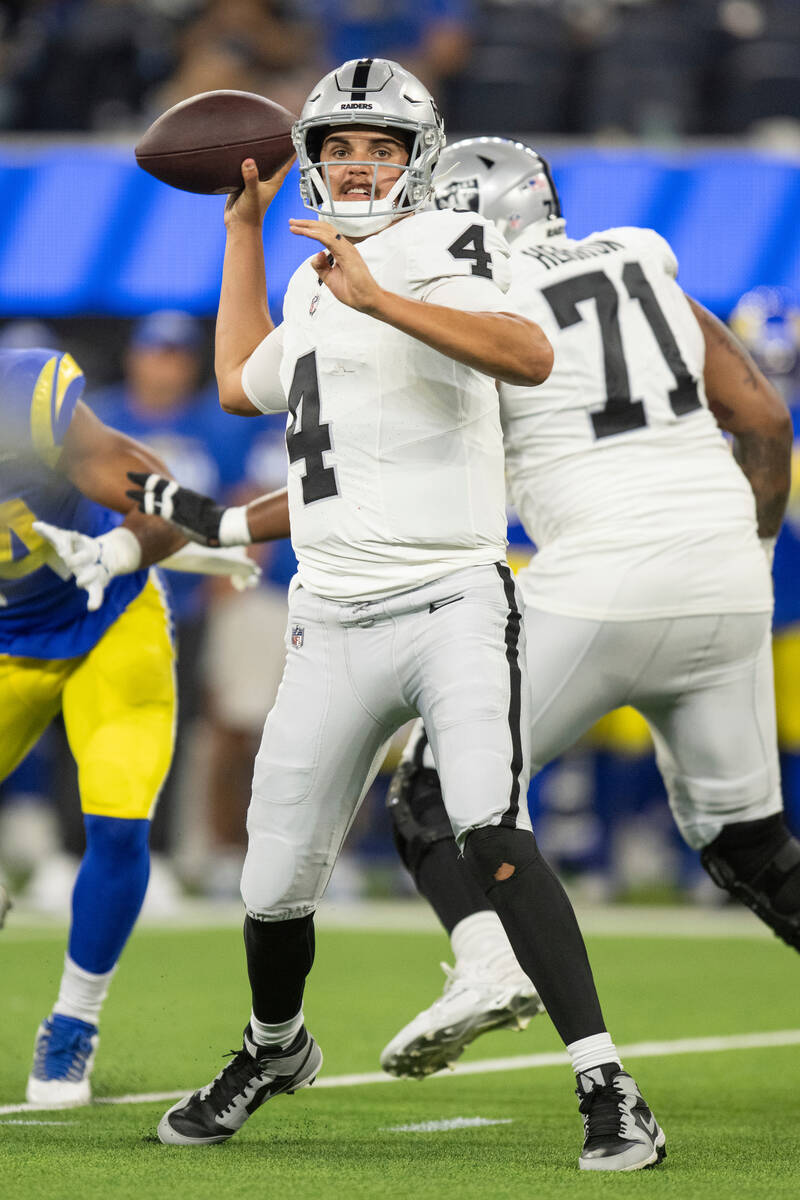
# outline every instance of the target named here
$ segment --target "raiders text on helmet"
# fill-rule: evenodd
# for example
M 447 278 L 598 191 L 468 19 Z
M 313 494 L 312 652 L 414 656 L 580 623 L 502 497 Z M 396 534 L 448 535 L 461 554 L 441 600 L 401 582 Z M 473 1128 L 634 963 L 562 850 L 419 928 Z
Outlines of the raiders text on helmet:
M 383 229 L 394 220 L 419 209 L 430 198 L 432 174 L 444 142 L 443 123 L 433 98 L 417 79 L 398 64 L 382 59 L 351 60 L 324 77 L 311 93 L 291 133 L 299 161 L 301 179 L 300 188 L 304 203 L 346 235 L 361 236 Z M 334 201 L 331 196 L 327 163 L 320 161 L 321 146 L 329 131 L 345 129 L 349 126 L 392 130 L 408 145 L 409 161 L 385 198 L 375 197 L 376 172 L 373 168 L 372 195 L 364 201 Z M 375 168 L 375 162 L 363 164 Z
M 547 161 L 523 143 L 498 137 L 476 137 L 462 140 L 446 148 L 440 157 L 434 181 L 434 199 L 437 207 L 478 212 L 494 221 L 509 243 L 524 230 L 533 228 L 544 239 L 564 233 L 565 225 L 558 196 Z

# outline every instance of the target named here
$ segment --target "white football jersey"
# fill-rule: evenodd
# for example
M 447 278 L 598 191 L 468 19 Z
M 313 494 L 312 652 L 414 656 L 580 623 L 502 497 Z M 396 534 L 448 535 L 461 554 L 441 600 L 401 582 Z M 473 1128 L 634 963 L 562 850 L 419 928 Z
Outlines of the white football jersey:
M 676 281 L 677 261 L 667 242 L 652 230 L 619 227 L 576 241 L 562 236 L 543 244 L 521 234 L 512 249 L 513 280 L 508 306 L 542 325 L 555 350 L 555 366 L 547 382 L 536 388 L 501 387 L 501 407 L 510 497 L 538 551 L 519 578 L 526 600 L 538 608 L 567 615 L 606 620 L 769 610 L 772 602 L 771 581 L 757 535 L 754 496 L 708 408 L 703 382 L 705 347 L 702 331 Z
M 306 262 L 292 276 L 285 296 L 283 325 L 254 352 L 243 371 L 242 384 L 253 403 L 265 411 L 275 411 L 275 382 L 268 374 L 277 335 L 283 340 L 280 373 L 283 409 L 287 409 L 288 486 L 292 537 L 303 587 L 323 597 L 344 601 L 375 599 L 421 586 L 455 570 L 505 559 L 506 529 L 503 450 L 497 389 L 494 380 L 424 345 L 420 341 L 339 302 Z M 431 211 L 403 219 L 357 245 L 378 285 L 399 295 L 468 310 L 504 311 L 510 278 L 509 250 L 492 224 L 474 214 Z

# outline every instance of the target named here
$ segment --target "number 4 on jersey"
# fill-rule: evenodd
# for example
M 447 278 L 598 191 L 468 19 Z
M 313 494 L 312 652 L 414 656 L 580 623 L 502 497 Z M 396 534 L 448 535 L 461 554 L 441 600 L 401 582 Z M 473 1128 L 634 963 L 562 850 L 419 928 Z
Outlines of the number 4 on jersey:
M 491 254 L 485 250 L 484 231 L 482 225 L 472 224 L 448 247 L 448 251 L 454 259 L 472 260 L 471 275 L 493 279 L 491 267 L 492 261 Z
M 329 423 L 320 423 L 320 395 L 315 352 L 311 351 L 297 360 L 288 399 L 288 406 L 292 416 L 292 422 L 286 433 L 286 443 L 290 463 L 305 461 L 305 473 L 302 477 L 303 500 L 306 505 L 316 501 L 338 495 L 335 468 L 325 466 L 323 454 L 332 449 Z

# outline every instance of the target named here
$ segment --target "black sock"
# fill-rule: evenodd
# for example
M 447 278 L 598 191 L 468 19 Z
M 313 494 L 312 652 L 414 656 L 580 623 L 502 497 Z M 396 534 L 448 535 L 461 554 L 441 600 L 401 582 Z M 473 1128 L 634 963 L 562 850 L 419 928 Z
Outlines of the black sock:
M 499 916 L 519 963 L 534 984 L 554 1025 L 565 1044 L 606 1031 L 585 945 L 570 902 L 561 884 L 539 851 L 533 834 L 523 830 L 486 827 L 472 831 L 466 839 L 465 859 Z
M 413 873 L 417 888 L 434 910 L 440 921 L 449 934 L 461 920 L 482 911 L 494 911 L 485 894 L 475 880 L 458 851 L 454 838 L 432 843 L 424 852 Z
M 256 920 L 247 914 L 244 924 L 244 937 L 248 970 L 252 994 L 252 1007 L 256 1018 L 266 1024 L 276 1024 L 290 1019 L 298 1013 L 302 1005 L 305 982 L 314 960 L 315 940 L 313 914 L 298 918 L 271 922 Z

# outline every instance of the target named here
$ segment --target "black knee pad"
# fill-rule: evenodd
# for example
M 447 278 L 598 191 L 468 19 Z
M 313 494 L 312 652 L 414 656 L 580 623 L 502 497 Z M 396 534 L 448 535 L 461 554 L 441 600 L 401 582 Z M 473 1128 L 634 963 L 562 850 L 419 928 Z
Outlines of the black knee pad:
M 453 839 L 452 827 L 444 805 L 438 773 L 421 765 L 422 754 L 427 743 L 424 739 L 418 747 L 414 759 L 402 762 L 394 773 L 387 795 L 387 808 L 392 820 L 395 844 L 407 869 L 414 875 L 430 846 L 438 842 Z
M 541 859 L 535 837 L 530 831 L 500 826 L 488 826 L 472 830 L 468 835 L 464 847 L 464 859 L 480 886 L 487 894 L 493 889 L 518 877 L 525 870 Z
M 800 842 L 790 834 L 781 814 L 755 821 L 735 823 L 725 827 L 715 840 L 701 851 L 701 862 L 716 884 L 744 903 L 782 939 L 789 945 L 800 951 Z

